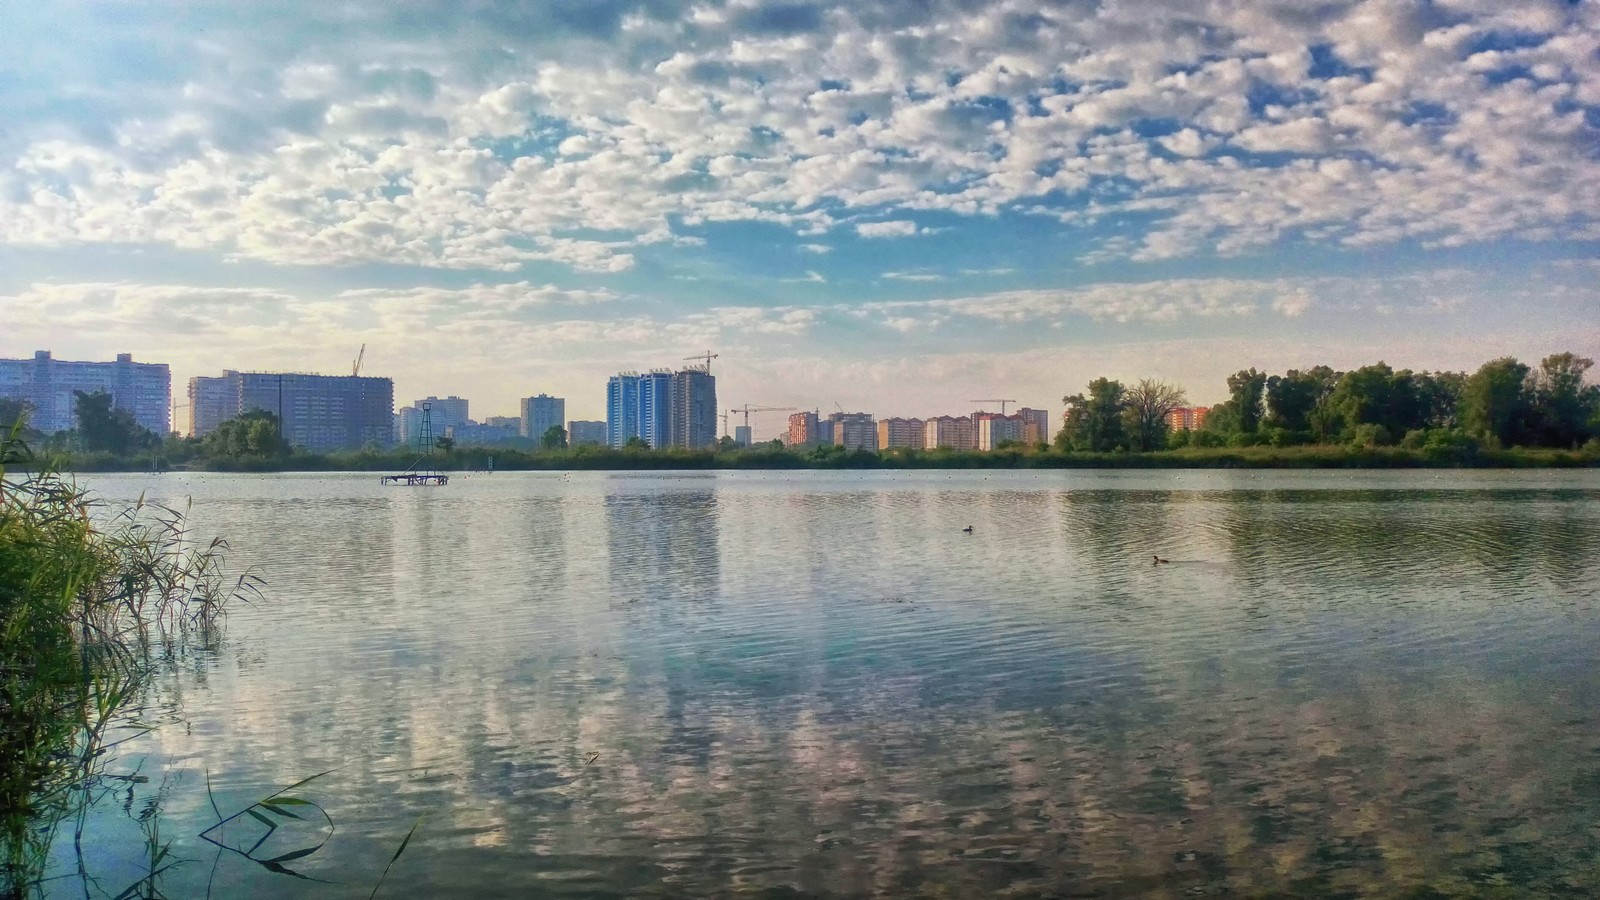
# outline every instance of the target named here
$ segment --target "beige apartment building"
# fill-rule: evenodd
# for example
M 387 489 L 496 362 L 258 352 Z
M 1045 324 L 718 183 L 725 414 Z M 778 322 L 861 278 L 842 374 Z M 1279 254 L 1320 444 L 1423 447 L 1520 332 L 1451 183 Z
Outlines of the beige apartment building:
M 929 449 L 948 447 L 958 450 L 974 450 L 978 448 L 976 432 L 972 418 L 967 416 L 955 417 L 946 415 L 928 418 L 924 424 L 924 448 Z
M 1180 407 L 1172 410 L 1168 413 L 1166 419 L 1168 426 L 1171 430 L 1197 430 L 1202 427 L 1209 411 L 1209 407 Z
M 923 419 L 893 417 L 877 421 L 877 447 L 883 450 L 903 448 L 922 448 L 925 443 L 925 424 Z

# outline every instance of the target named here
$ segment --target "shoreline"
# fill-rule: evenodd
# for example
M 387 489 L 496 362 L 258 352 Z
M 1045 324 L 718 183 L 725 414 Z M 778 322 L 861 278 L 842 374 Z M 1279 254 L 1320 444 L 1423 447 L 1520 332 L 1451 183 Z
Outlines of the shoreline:
M 908 470 L 991 469 L 1503 469 L 1600 467 L 1600 453 L 1539 448 L 1430 450 L 1389 447 L 1310 446 L 1290 447 L 1194 448 L 1148 452 L 1079 453 L 1052 450 L 831 452 L 821 454 L 766 450 L 715 452 L 581 450 L 546 453 L 515 451 L 488 452 L 485 448 L 469 448 L 435 461 L 436 470 L 448 474 L 487 471 L 492 456 L 494 471 L 809 470 L 854 469 Z M 300 455 L 278 460 L 186 460 L 162 467 L 159 471 L 222 472 L 273 474 L 295 472 L 400 472 L 415 463 L 415 456 L 371 453 L 330 455 Z M 67 458 L 54 461 L 62 470 L 86 473 L 151 473 L 150 459 Z

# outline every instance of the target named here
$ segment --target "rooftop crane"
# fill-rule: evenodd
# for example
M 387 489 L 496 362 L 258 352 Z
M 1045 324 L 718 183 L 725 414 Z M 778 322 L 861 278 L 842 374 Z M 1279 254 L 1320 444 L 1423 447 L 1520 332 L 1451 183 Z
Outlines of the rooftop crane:
M 967 402 L 978 403 L 987 403 L 992 402 L 1001 404 L 1001 416 L 1006 415 L 1006 404 L 1019 402 L 1013 399 L 991 399 L 970 400 Z
M 352 377 L 359 376 L 359 372 L 364 359 L 365 343 L 363 343 L 353 365 L 352 372 Z
M 705 360 L 704 366 L 709 375 L 711 359 L 719 358 L 719 354 L 708 351 L 705 353 L 684 358 L 684 360 Z

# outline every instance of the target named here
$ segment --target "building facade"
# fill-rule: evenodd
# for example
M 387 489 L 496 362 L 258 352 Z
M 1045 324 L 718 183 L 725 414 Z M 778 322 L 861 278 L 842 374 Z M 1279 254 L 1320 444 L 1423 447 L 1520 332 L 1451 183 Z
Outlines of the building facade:
M 639 434 L 652 448 L 663 448 L 674 445 L 672 426 L 674 412 L 672 394 L 673 375 L 669 370 L 657 369 L 639 376 Z
M 639 423 L 639 389 L 640 375 L 636 372 L 623 372 L 608 379 L 606 400 L 607 414 L 607 442 L 611 447 L 619 448 L 625 445 L 630 438 L 640 436 Z
M 435 439 L 447 435 L 450 428 L 471 423 L 469 400 L 452 395 L 444 398 L 432 396 L 414 401 L 412 407 L 419 410 L 426 404 L 430 407 L 432 434 Z M 405 440 L 409 443 L 414 442 L 418 435 L 408 433 Z
M 671 374 L 672 415 L 671 420 L 671 445 L 683 449 L 701 449 L 715 446 L 718 439 L 718 422 L 715 379 L 706 367 L 693 367 Z
M 1023 425 L 1020 440 L 1030 445 L 1034 444 L 1049 443 L 1052 438 L 1050 418 L 1047 410 L 1022 407 L 1016 413 L 1022 420 Z
M 945 415 L 927 419 L 924 425 L 925 449 L 936 449 L 946 447 L 957 450 L 977 450 L 977 437 L 972 418 L 966 416 L 956 417 Z
M 878 449 L 878 435 L 877 424 L 869 413 L 839 413 L 829 415 L 829 420 L 832 425 L 832 443 L 848 450 L 869 450 L 874 451 Z
M 203 436 L 220 423 L 250 410 L 264 410 L 278 416 L 283 436 L 291 446 L 313 452 L 359 449 L 367 445 L 388 446 L 394 441 L 395 423 L 392 379 L 361 376 L 330 376 L 301 373 L 246 373 L 227 371 L 219 378 L 198 377 L 190 380 L 191 398 L 206 397 L 205 412 L 196 415 L 193 424 L 195 436 Z M 403 429 L 407 420 L 404 409 L 398 419 Z M 435 423 L 435 436 L 444 433 Z
M 632 438 L 641 438 L 654 450 L 669 447 L 696 449 L 715 445 L 717 438 L 717 416 L 715 379 L 705 367 L 677 371 L 655 370 L 645 374 L 626 372 L 610 377 L 607 387 L 607 444 L 621 448 Z
M 797 449 L 816 445 L 820 442 L 818 438 L 818 415 L 814 412 L 798 412 L 791 414 L 788 418 L 788 430 L 785 440 L 786 446 Z
M 40 350 L 30 359 L 0 359 L 0 396 L 28 402 L 34 410 L 30 419 L 30 426 L 46 434 L 76 428 L 74 391 L 110 394 L 114 408 L 128 410 L 138 424 L 163 437 L 171 431 L 171 379 L 169 365 L 133 362 L 131 354 L 118 354 L 114 362 L 87 362 L 56 360 L 48 350 Z
M 1202 428 L 1210 407 L 1180 407 L 1172 410 L 1167 414 L 1166 421 L 1170 430 L 1197 430 Z
M 1023 419 L 1018 415 L 1003 415 L 992 413 L 980 413 L 974 417 L 979 451 L 990 451 L 998 448 L 1001 443 L 1008 441 L 1021 443 L 1023 433 Z
M 536 396 L 522 399 L 521 404 L 520 433 L 522 437 L 538 442 L 551 427 L 564 428 L 565 418 L 565 400 L 541 393 Z
M 734 440 L 736 444 L 741 447 L 748 447 L 752 446 L 752 430 L 751 426 L 743 425 L 734 426 Z
M 922 448 L 925 443 L 925 433 L 926 423 L 921 419 L 912 419 L 892 417 L 877 421 L 877 445 L 879 449 Z
M 575 446 L 587 444 L 602 445 L 607 443 L 607 423 L 602 421 L 572 420 L 567 423 L 567 427 L 569 446 Z
M 189 420 L 188 433 L 189 437 L 202 437 L 216 429 L 221 423 L 238 414 L 238 399 L 237 372 L 228 370 L 220 377 L 193 377 L 189 379 L 187 392 Z

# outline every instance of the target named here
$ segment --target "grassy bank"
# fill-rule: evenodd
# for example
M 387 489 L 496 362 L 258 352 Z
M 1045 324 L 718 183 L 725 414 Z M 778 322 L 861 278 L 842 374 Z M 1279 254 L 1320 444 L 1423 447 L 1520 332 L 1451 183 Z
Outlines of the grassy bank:
M 844 469 L 1171 468 L 1355 469 L 1416 468 L 1571 468 L 1600 466 L 1600 451 L 1533 448 L 1492 449 L 1469 446 L 1408 448 L 1337 445 L 1305 445 L 1301 446 L 1193 447 L 1144 453 L 1122 451 L 1103 453 L 1017 448 L 986 452 L 941 450 L 845 451 L 830 447 L 805 452 L 761 447 L 728 451 L 664 451 L 586 447 L 552 452 L 480 447 L 459 449 L 435 457 L 434 465 L 442 471 L 476 471 L 492 467 L 497 470 L 583 471 L 588 470 Z M 333 454 L 295 454 L 283 457 L 196 458 L 174 464 L 174 468 L 230 472 L 339 471 L 400 472 L 417 460 L 414 453 L 363 451 Z M 89 453 L 66 458 L 62 465 L 79 472 L 149 471 L 150 460 Z
M 222 542 L 193 543 L 185 531 L 181 514 L 145 505 L 118 512 L 107 510 L 69 481 L 49 471 L 12 475 L 33 461 L 17 442 L 0 439 L 0 896 L 20 896 L 39 880 L 57 826 L 99 789 L 108 729 L 136 693 L 149 670 L 149 648 L 166 632 L 212 626 L 232 599 L 253 594 L 252 578 L 227 579 L 222 572 Z

